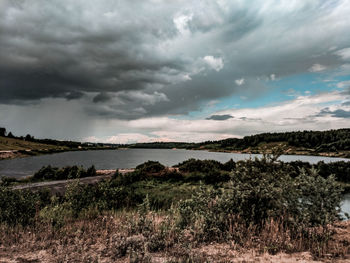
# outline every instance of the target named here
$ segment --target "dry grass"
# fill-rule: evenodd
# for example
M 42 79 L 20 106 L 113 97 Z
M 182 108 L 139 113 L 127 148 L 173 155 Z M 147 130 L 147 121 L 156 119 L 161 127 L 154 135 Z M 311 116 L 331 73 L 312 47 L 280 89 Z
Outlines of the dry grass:
M 181 231 L 175 228 L 173 220 L 169 215 L 150 213 L 145 219 L 136 213 L 128 212 L 110 214 L 95 218 L 71 221 L 67 221 L 65 226 L 59 229 L 40 223 L 28 228 L 1 226 L 0 231 L 0 262 L 154 262 L 293 262 L 297 261 L 301 262 L 349 262 L 350 258 L 350 222 L 342 222 L 331 228 L 334 233 L 330 240 L 321 247 L 315 247 L 315 242 L 301 238 L 291 239 L 288 230 L 284 229 L 278 222 L 270 221 L 259 234 L 252 228 L 246 228 L 236 225 L 232 225 L 232 232 L 242 234 L 242 244 L 236 243 L 232 240 L 220 243 L 204 243 L 195 239 L 195 234 L 188 230 Z M 314 261 L 315 257 L 318 248 L 318 259 Z
M 50 149 L 54 149 L 58 148 L 57 146 L 44 144 L 17 139 L 13 138 L 3 137 L 0 136 L 0 151 L 11 150 L 37 150 Z

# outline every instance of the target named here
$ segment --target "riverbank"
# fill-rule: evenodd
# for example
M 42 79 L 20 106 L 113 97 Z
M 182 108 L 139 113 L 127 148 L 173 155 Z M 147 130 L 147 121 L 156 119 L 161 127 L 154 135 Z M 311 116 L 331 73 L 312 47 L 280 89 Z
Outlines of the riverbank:
M 212 152 L 238 153 L 239 154 L 272 154 L 274 151 L 273 147 L 282 147 L 280 152 L 284 155 L 289 155 L 312 156 L 330 157 L 337 158 L 343 158 L 350 159 L 350 151 L 324 152 L 320 152 L 310 149 L 309 150 L 305 149 L 300 149 L 289 147 L 291 148 L 283 148 L 284 145 L 276 145 L 274 144 L 273 146 L 258 148 L 249 148 L 242 150 L 238 150 L 216 149 L 212 149 L 203 147 L 195 149 L 195 148 L 191 150 L 204 150 Z
M 117 147 L 96 145 L 84 144 L 73 142 L 74 147 L 69 145 L 70 142 L 65 142 L 56 141 L 52 140 L 53 143 L 57 143 L 57 145 L 52 144 L 48 144 L 32 141 L 26 141 L 25 139 L 13 138 L 6 137 L 0 136 L 0 160 L 19 158 L 49 154 L 64 152 L 73 151 L 81 151 L 100 150 L 104 150 L 117 149 Z M 61 145 L 58 143 L 64 143 Z M 66 143 L 68 145 L 63 145 Z
M 32 156 L 36 156 L 52 154 L 59 153 L 68 152 L 83 151 L 104 150 L 116 150 L 119 148 L 109 147 L 94 147 L 92 148 L 75 148 L 71 149 L 67 148 L 62 149 L 58 148 L 56 149 L 52 149 L 26 150 L 14 150 L 0 151 L 0 161 L 3 160 L 19 158 L 23 158 Z

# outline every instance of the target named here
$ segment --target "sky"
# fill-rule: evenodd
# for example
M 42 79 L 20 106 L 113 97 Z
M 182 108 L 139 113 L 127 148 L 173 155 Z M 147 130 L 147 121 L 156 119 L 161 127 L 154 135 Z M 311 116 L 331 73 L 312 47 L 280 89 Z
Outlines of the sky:
M 50 138 L 93 142 L 122 143 L 169 141 L 195 142 L 245 136 L 265 132 L 276 132 L 306 130 L 324 130 L 350 127 L 350 0 L 218 0 L 214 1 L 166 0 L 96 0 L 0 0 L 0 127 L 5 127 L 16 135 L 30 134 L 37 138 Z

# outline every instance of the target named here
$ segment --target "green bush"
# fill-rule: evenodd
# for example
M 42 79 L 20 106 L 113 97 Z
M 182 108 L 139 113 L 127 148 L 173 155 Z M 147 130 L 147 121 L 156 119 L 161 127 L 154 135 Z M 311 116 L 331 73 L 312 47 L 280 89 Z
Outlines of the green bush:
M 72 210 L 74 216 L 78 216 L 80 212 L 84 209 L 86 209 L 90 208 L 96 204 L 97 198 L 96 191 L 94 186 L 80 184 L 78 180 L 76 180 L 68 185 L 64 196 L 64 200 L 65 204 L 68 208 Z
M 44 192 L 31 193 L 33 192 L 19 190 L 15 191 L 7 187 L 0 186 L 0 223 L 5 223 L 9 225 L 17 225 L 15 224 L 27 225 L 34 222 L 35 216 L 40 209 L 49 202 L 48 199 L 48 192 L 42 191 Z
M 157 161 L 148 161 L 144 163 L 137 166 L 136 169 L 146 173 L 158 173 L 164 170 L 165 168 L 165 166 L 161 164 Z
M 185 161 L 176 165 L 182 173 L 183 172 L 201 172 L 205 173 L 214 170 L 223 170 L 223 164 L 217 161 L 213 160 L 199 160 L 191 158 L 191 159 Z
M 43 222 L 48 223 L 49 223 L 54 227 L 59 228 L 65 225 L 66 221 L 71 218 L 73 218 L 73 211 L 66 206 L 61 204 L 53 204 L 43 208 L 40 212 L 40 218 Z
M 77 179 L 79 178 L 96 176 L 96 170 L 94 166 L 89 167 L 86 171 L 83 167 L 73 166 L 69 166 L 61 168 L 53 167 L 49 165 L 43 167 L 30 178 L 28 179 L 31 181 L 55 180 Z
M 8 177 L 5 176 L 1 177 L 0 187 L 1 186 L 8 186 L 14 183 L 18 182 L 18 180 L 17 179 L 13 177 Z
M 259 161 L 249 162 L 240 162 L 233 173 L 231 181 L 224 188 L 218 189 L 203 186 L 189 199 L 179 202 L 179 227 L 191 229 L 199 239 L 208 240 L 219 240 L 228 238 L 232 231 L 233 222 L 241 223 L 248 227 L 252 225 L 261 229 L 269 219 L 282 220 L 284 225 L 291 229 L 298 230 L 315 226 L 324 226 L 339 219 L 339 211 L 342 189 L 332 176 L 325 178 L 318 175 L 316 170 L 311 170 L 311 176 L 302 171 L 295 179 L 277 168 L 277 166 L 265 159 Z

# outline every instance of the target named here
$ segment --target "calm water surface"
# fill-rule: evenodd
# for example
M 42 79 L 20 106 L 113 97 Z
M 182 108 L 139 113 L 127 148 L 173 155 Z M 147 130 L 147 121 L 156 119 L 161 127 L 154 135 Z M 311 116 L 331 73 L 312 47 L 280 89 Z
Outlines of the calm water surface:
M 344 213 L 348 213 L 350 216 L 350 193 L 346 194 L 345 193 L 343 201 L 341 205 L 341 207 L 342 213 L 340 214 L 344 215 Z
M 174 150 L 170 149 L 127 149 L 125 150 L 107 150 L 85 151 L 67 152 L 45 155 L 22 158 L 0 161 L 0 176 L 21 177 L 31 175 L 42 167 L 48 165 L 59 167 L 71 165 L 77 165 L 87 167 L 95 165 L 96 169 L 108 169 L 133 168 L 142 163 L 149 160 L 158 161 L 167 166 L 172 166 L 190 158 L 201 159 L 212 159 L 222 162 L 226 162 L 232 158 L 235 161 L 247 159 L 262 156 L 257 154 L 249 154 L 227 153 L 187 150 L 178 149 Z M 280 160 L 287 162 L 298 160 L 314 163 L 321 161 L 327 162 L 344 161 L 349 161 L 349 159 L 312 156 L 285 155 L 280 157 Z
M 220 153 L 216 152 L 200 151 L 186 150 L 178 149 L 174 150 L 170 149 L 128 149 L 124 150 L 110 150 L 88 151 L 68 152 L 30 157 L 8 160 L 4 160 L 0 161 L 0 176 L 21 177 L 31 175 L 43 166 L 48 165 L 59 167 L 70 165 L 80 165 L 86 167 L 93 165 L 98 169 L 109 169 L 132 168 L 148 160 L 155 160 L 167 166 L 172 166 L 190 158 L 203 159 L 212 159 L 222 162 L 226 162 L 232 158 L 235 161 L 247 159 L 262 156 L 257 154 Z M 349 159 L 339 158 L 333 158 L 314 156 L 285 155 L 280 157 L 280 160 L 287 162 L 299 160 L 314 163 L 321 161 L 328 163 L 338 161 L 349 161 Z M 346 194 L 342 206 L 342 211 L 346 212 L 350 214 L 350 194 Z

